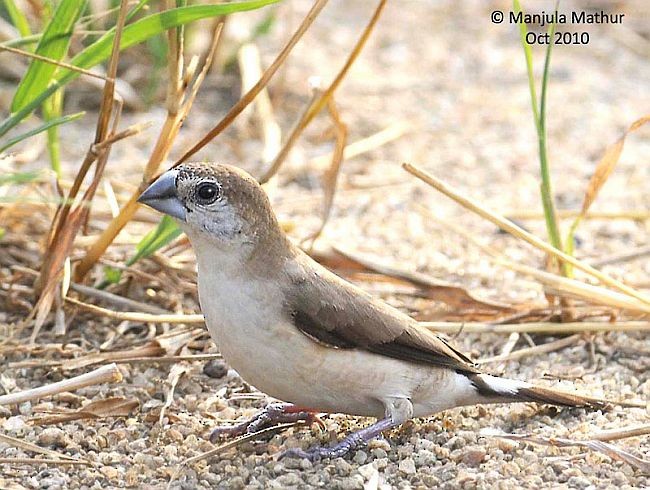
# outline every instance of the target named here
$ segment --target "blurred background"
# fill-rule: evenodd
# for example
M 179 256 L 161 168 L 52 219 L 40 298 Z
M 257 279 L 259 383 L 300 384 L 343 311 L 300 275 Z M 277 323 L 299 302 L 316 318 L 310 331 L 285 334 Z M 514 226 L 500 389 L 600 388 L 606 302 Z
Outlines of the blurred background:
M 545 71 L 546 45 L 530 45 L 531 73 L 528 70 L 519 26 L 508 22 L 514 6 L 508 1 L 401 0 L 388 2 L 362 51 L 333 95 L 336 117 L 325 108 L 311 121 L 265 187 L 283 226 L 296 242 L 312 239 L 323 223 L 324 204 L 332 196 L 331 168 L 342 128 L 348 130 L 328 221 L 313 245 L 316 252 L 332 246 L 366 260 L 449 282 L 494 305 L 561 305 L 538 280 L 495 264 L 483 247 L 488 246 L 512 261 L 546 271 L 559 271 L 547 257 L 403 171 L 403 162 L 416 165 L 550 242 L 541 196 L 539 137 L 531 103 L 531 74 L 538 108 L 546 74 L 545 103 L 547 161 L 563 250 L 644 292 L 650 289 L 650 126 L 638 123 L 590 208 L 591 217 L 574 222 L 598 164 L 633 123 L 650 114 L 650 3 L 643 0 L 561 1 L 558 11 L 625 15 L 622 24 L 556 25 L 557 32 L 588 33 L 588 45 L 554 45 Z M 38 386 L 50 368 L 22 369 L 25 358 L 52 361 L 61 353 L 10 349 L 36 340 L 38 346 L 73 344 L 84 352 L 124 349 L 150 341 L 173 327 L 84 315 L 62 300 L 60 283 L 86 301 L 117 309 L 160 313 L 198 313 L 192 249 L 170 222 L 160 224 L 160 216 L 130 203 L 149 179 L 170 166 L 211 130 L 267 70 L 314 3 L 306 0 L 248 3 L 254 10 L 227 15 L 212 64 L 177 135 L 169 133 L 170 110 L 185 99 L 170 94 L 170 44 L 165 28 L 155 22 L 139 25 L 124 35 L 135 44 L 122 51 L 117 64 L 116 98 L 123 102 L 115 133 L 131 128 L 132 134 L 113 143 L 103 170 L 93 163 L 84 177 L 80 170 L 96 137 L 111 43 L 105 42 L 102 61 L 85 67 L 100 78 L 82 74 L 16 124 L 21 104 L 67 71 L 62 65 L 27 82 L 29 52 L 38 51 L 39 38 L 64 3 L 78 12 L 69 15 L 69 45 L 56 58 L 74 64 L 117 24 L 119 1 L 91 0 L 82 9 L 68 1 L 6 0 L 0 5 L 0 359 L 19 386 Z M 307 108 L 341 69 L 378 4 L 367 0 L 331 0 L 254 103 L 190 159 L 239 165 L 257 177 L 265 174 Z M 576 379 L 616 394 L 648 396 L 648 340 L 642 333 L 612 334 L 599 343 L 593 337 L 576 339 L 576 345 L 544 357 L 499 364 L 499 371 L 533 379 L 578 370 Z M 149 474 L 140 463 L 119 460 L 120 473 L 102 476 L 104 482 L 136 485 L 145 477 L 162 485 L 169 477 L 164 468 L 199 452 L 196 438 L 171 455 L 146 439 L 160 412 L 169 365 L 121 367 L 126 383 L 103 391 L 78 392 L 89 400 L 107 393 L 139 400 L 143 408 L 126 439 L 146 440 L 146 448 L 160 458 Z M 251 390 L 231 373 L 219 381 L 203 374 L 195 361 L 193 374 L 182 378 L 172 410 L 195 418 L 178 416 L 170 422 L 180 434 L 173 446 L 215 421 L 206 412 L 222 410 L 220 418 L 236 418 L 262 404 L 256 394 L 229 407 L 231 390 Z M 484 315 L 390 281 L 342 272 L 367 290 L 423 321 L 486 320 Z M 179 94 L 192 86 L 213 40 L 218 15 L 198 20 L 171 35 L 184 38 L 184 78 L 177 88 Z M 489 485 L 505 475 L 511 484 L 535 487 L 535 469 L 496 476 L 478 470 L 478 465 L 462 477 L 431 471 L 381 476 L 395 486 L 401 481 L 434 486 L 447 482 L 455 488 L 469 481 Z M 599 466 L 600 459 L 581 467 L 590 482 L 647 485 L 647 477 L 622 469 L 622 462 Z M 503 335 L 466 333 L 454 340 L 462 349 L 477 357 L 502 353 Z M 470 432 L 480 426 L 510 424 L 506 411 L 460 413 L 449 425 Z M 129 9 L 139 9 L 127 25 L 164 13 L 165 9 L 208 6 L 209 2 L 127 2 Z M 623 416 L 544 418 L 529 427 L 578 430 L 587 421 L 601 427 Z M 229 470 L 206 465 L 185 480 L 189 486 L 222 484 Z M 72 218 L 55 223 L 76 182 L 82 191 L 73 199 L 76 207 L 85 191 L 97 185 L 84 205 L 73 208 Z M 215 354 L 216 348 L 205 336 L 178 352 Z M 550 14 L 554 7 L 548 1 L 522 0 L 524 11 Z M 617 319 L 619 310 L 590 306 L 584 318 Z M 530 318 L 559 321 L 562 315 L 551 309 Z M 546 337 L 511 338 L 517 344 L 542 343 Z M 440 427 L 435 444 L 446 445 L 452 436 Z M 26 415 L 0 411 L 0 423 Z M 543 35 L 549 26 L 528 25 L 528 31 Z M 128 217 L 113 235 L 110 228 L 129 210 Z M 647 425 L 647 415 L 640 409 L 632 418 Z M 491 456 L 505 449 L 482 442 Z M 492 23 L 493 11 L 505 14 L 504 23 Z M 567 467 L 543 480 L 567 482 L 560 477 Z M 72 483 L 93 483 L 79 471 Z M 632 360 L 611 359 L 628 349 Z M 338 259 L 323 262 L 335 268 L 346 265 Z M 37 440 L 39 429 L 19 432 Z M 634 449 L 648 450 L 639 441 L 630 443 Z M 16 471 L 17 477 L 30 477 L 30 470 Z

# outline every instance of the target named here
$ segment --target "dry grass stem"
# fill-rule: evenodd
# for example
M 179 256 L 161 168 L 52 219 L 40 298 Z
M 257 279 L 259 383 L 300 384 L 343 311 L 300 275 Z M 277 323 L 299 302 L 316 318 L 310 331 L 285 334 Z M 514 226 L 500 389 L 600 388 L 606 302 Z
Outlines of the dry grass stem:
M 504 324 L 494 324 L 479 322 L 420 322 L 420 325 L 433 331 L 450 334 L 456 334 L 460 332 L 475 333 L 498 333 L 509 334 L 513 332 L 526 333 L 555 334 L 561 334 L 585 332 L 650 332 L 650 321 L 629 321 L 616 323 L 600 322 L 575 322 L 567 323 L 543 322 Z
M 482 434 L 496 437 L 542 445 L 562 448 L 569 447 L 579 447 L 599 452 L 613 459 L 622 461 L 639 470 L 645 473 L 650 473 L 650 461 L 636 456 L 622 449 L 615 446 L 599 440 L 573 440 L 564 438 L 546 437 L 538 436 L 530 434 L 521 435 L 517 434 L 502 434 L 489 431 L 482 431 Z
M 92 465 L 92 463 L 88 461 L 69 460 L 61 459 L 32 458 L 0 458 L 0 464 L 42 464 L 65 465 Z
M 367 137 L 351 143 L 346 146 L 343 153 L 343 160 L 348 160 L 378 148 L 401 137 L 412 128 L 410 124 L 401 120 Z M 311 159 L 308 166 L 312 167 L 321 168 L 331 164 L 334 153 L 320 156 Z
M 338 177 L 344 156 L 344 150 L 346 146 L 348 132 L 346 124 L 342 121 L 333 96 L 327 101 L 328 112 L 333 122 L 335 137 L 335 149 L 333 153 L 330 165 L 326 171 L 323 179 L 324 199 L 321 215 L 321 222 L 317 230 L 316 230 L 303 240 L 303 243 L 311 241 L 312 247 L 314 242 L 321 234 L 325 227 L 330 216 L 336 189 Z
M 171 488 L 172 483 L 179 477 L 184 467 L 185 467 L 197 461 L 210 458 L 231 449 L 235 448 L 248 441 L 260 438 L 266 435 L 274 434 L 282 431 L 288 428 L 298 425 L 297 421 L 290 423 L 285 423 L 266 428 L 259 431 L 242 436 L 221 445 L 211 450 L 187 459 L 182 462 L 172 476 L 167 488 Z
M 53 59 L 30 52 L 0 44 L 0 51 L 6 51 L 26 57 L 31 58 L 51 64 L 73 71 L 77 72 L 90 77 L 105 81 L 109 81 L 109 78 L 101 74 L 97 73 L 57 60 Z
M 120 312 L 90 304 L 68 297 L 66 301 L 92 313 L 109 318 L 122 321 L 132 321 L 146 323 L 184 323 L 189 324 L 204 323 L 203 315 L 199 314 L 162 314 L 131 312 Z
M 648 306 L 622 294 L 600 287 L 587 284 L 577 280 L 564 277 L 511 261 L 503 256 L 498 250 L 484 244 L 465 229 L 453 223 L 438 219 L 428 209 L 418 206 L 418 208 L 428 216 L 434 219 L 447 228 L 462 236 L 485 253 L 495 264 L 515 271 L 521 274 L 530 276 L 536 279 L 554 293 L 560 296 L 566 296 L 574 298 L 579 298 L 588 302 L 631 311 L 650 312 Z
M 589 439 L 603 441 L 607 441 L 618 440 L 626 438 L 639 437 L 650 434 L 650 424 L 646 424 L 644 425 L 600 431 L 590 435 Z
M 405 170 L 449 197 L 471 211 L 488 220 L 514 236 L 523 240 L 540 249 L 596 278 L 601 282 L 639 300 L 650 306 L 650 299 L 634 289 L 557 249 L 503 217 L 487 209 L 475 201 L 462 195 L 440 180 L 428 173 L 406 162 L 403 166 Z
M 122 381 L 122 376 L 115 363 L 100 367 L 93 371 L 65 380 L 40 387 L 0 396 L 0 405 L 7 405 L 20 403 L 35 400 L 54 395 L 59 393 L 73 391 L 85 387 L 105 383 L 114 383 Z
M 80 282 L 99 259 L 118 234 L 134 216 L 138 208 L 137 198 L 155 175 L 163 161 L 167 158 L 176 137 L 193 104 L 199 89 L 212 65 L 213 58 L 221 37 L 223 26 L 223 19 L 216 24 L 209 49 L 205 55 L 201 71 L 187 87 L 183 92 L 182 87 L 182 69 L 178 58 L 181 54 L 182 47 L 176 46 L 177 42 L 176 29 L 172 29 L 174 35 L 168 36 L 172 45 L 169 51 L 170 61 L 170 72 L 168 90 L 167 115 L 145 168 L 140 185 L 133 193 L 116 218 L 112 219 L 100 236 L 87 251 L 84 257 L 75 269 L 75 279 Z
M 165 402 L 161 408 L 159 416 L 159 423 L 162 427 L 166 409 L 170 407 L 173 402 L 175 389 L 182 376 L 191 370 L 191 366 L 184 364 L 174 364 L 171 369 L 167 379 L 168 389 L 166 395 Z
M 650 245 L 646 245 L 632 250 L 615 254 L 605 257 L 588 261 L 592 266 L 597 267 L 631 261 L 650 255 Z
M 262 129 L 263 139 L 264 145 L 262 153 L 262 160 L 264 164 L 270 162 L 280 149 L 281 145 L 281 129 L 275 118 L 271 101 L 267 88 L 265 86 L 253 101 L 255 111 Z M 248 91 L 252 90 L 258 80 L 262 78 L 263 72 L 261 66 L 261 58 L 257 46 L 251 43 L 246 43 L 240 47 L 237 55 L 241 76 L 243 96 Z
M 135 124 L 126 129 L 122 131 L 117 133 L 113 133 L 105 139 L 97 144 L 93 145 L 92 150 L 94 153 L 99 154 L 105 149 L 111 145 L 121 140 L 138 134 L 150 127 L 153 124 L 150 122 Z
M 650 305 L 637 301 L 627 295 L 589 284 L 573 279 L 568 278 L 514 262 L 504 258 L 494 257 L 494 263 L 528 276 L 534 277 L 537 281 L 545 285 L 545 290 L 559 296 L 577 298 L 593 303 L 636 312 L 650 313 Z
M 85 363 L 84 367 L 91 365 L 105 363 L 126 364 L 156 364 L 199 361 L 206 361 L 223 358 L 221 354 L 201 354 L 170 356 L 164 354 L 163 349 L 155 346 L 145 346 L 129 351 L 117 352 L 118 355 L 110 355 L 114 353 L 98 353 L 94 359 Z M 69 365 L 64 361 L 54 360 L 50 361 L 38 360 L 32 360 L 28 361 L 20 361 L 10 363 L 6 366 L 12 369 L 46 367 L 62 367 L 64 371 L 71 370 Z M 146 355 L 128 357 L 141 348 Z M 89 354 L 87 357 L 93 356 L 93 354 Z M 78 366 L 72 366 L 74 369 Z
M 151 314 L 168 314 L 169 312 L 155 305 L 141 302 L 102 290 L 76 283 L 71 283 L 70 288 L 75 291 L 84 295 L 109 303 L 117 308 L 132 309 Z
M 476 360 L 476 364 L 484 364 L 488 363 L 509 361 L 519 359 L 533 355 L 537 355 L 556 351 L 573 345 L 582 339 L 582 334 L 576 334 L 558 340 L 535 346 L 522 349 L 508 353 L 503 353 L 496 356 Z
M 0 442 L 19 449 L 26 451 L 44 455 L 55 460 L 79 461 L 68 455 L 63 453 L 59 453 L 50 449 L 44 448 L 35 444 L 0 433 Z
M 202 139 L 189 149 L 174 165 L 175 166 L 186 161 L 229 126 L 232 122 L 257 96 L 267 85 L 270 80 L 279 68 L 284 62 L 294 47 L 311 25 L 320 12 L 326 4 L 328 0 L 317 0 L 314 4 L 298 28 L 270 66 L 269 66 L 257 83 L 237 102 L 215 127 L 208 132 Z
M 329 86 L 319 96 L 315 98 L 294 127 L 281 151 L 276 157 L 268 171 L 260 178 L 260 183 L 265 183 L 277 172 L 288 154 L 300 135 L 318 113 L 325 108 L 336 90 L 347 74 L 350 68 L 361 52 L 374 28 L 386 4 L 386 0 L 380 0 L 371 18 L 347 59 L 343 66 Z
M 121 112 L 121 103 L 117 100 L 117 111 L 114 111 L 115 93 L 115 80 L 119 57 L 121 36 L 127 13 L 126 0 L 121 0 L 110 61 L 99 113 L 94 142 L 90 147 L 65 201 L 58 209 L 52 223 L 48 241 L 48 246 L 35 287 L 40 293 L 38 301 L 29 318 L 35 316 L 34 326 L 31 339 L 33 343 L 55 300 L 61 293 L 56 290 L 64 270 L 64 265 L 69 257 L 75 237 L 88 218 L 89 206 L 101 179 L 110 151 L 110 145 L 101 148 L 99 152 L 95 151 L 96 146 L 104 141 L 111 132 L 115 133 Z M 75 200 L 87 173 L 94 162 L 96 162 L 95 173 L 78 206 L 72 209 L 72 204 Z M 113 117 L 113 125 L 109 124 Z

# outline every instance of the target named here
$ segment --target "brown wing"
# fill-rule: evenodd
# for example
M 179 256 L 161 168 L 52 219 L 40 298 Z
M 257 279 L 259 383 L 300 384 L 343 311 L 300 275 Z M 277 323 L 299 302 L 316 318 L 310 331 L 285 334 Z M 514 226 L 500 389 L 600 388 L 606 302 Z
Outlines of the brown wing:
M 461 372 L 480 372 L 470 359 L 452 347 L 440 337 L 418 326 L 416 321 L 378 300 L 351 284 L 339 278 L 305 256 L 299 256 L 302 265 L 290 278 L 291 287 L 287 292 L 287 310 L 297 328 L 312 339 L 329 347 L 346 349 L 357 348 L 401 360 L 451 368 Z

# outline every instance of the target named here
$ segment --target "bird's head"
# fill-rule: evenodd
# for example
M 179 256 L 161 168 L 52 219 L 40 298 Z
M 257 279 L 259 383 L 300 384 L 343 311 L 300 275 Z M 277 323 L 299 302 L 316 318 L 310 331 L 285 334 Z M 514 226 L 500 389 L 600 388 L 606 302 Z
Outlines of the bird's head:
M 207 242 L 210 246 L 225 250 L 236 250 L 240 253 L 257 249 L 271 241 L 284 238 L 276 220 L 265 192 L 255 179 L 241 169 L 228 165 L 209 163 L 186 163 L 171 169 L 164 173 L 141 194 L 138 201 L 176 219 L 196 247 L 200 243 Z

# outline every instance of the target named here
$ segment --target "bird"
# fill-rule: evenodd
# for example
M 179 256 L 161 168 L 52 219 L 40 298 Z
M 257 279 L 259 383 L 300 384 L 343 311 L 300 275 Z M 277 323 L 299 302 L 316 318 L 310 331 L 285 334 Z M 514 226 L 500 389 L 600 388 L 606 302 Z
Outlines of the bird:
M 199 301 L 209 332 L 227 363 L 247 382 L 281 403 L 272 403 L 254 417 L 234 426 L 215 428 L 210 437 L 213 442 L 222 437 L 252 433 L 276 422 L 313 421 L 317 413 L 339 413 L 377 418 L 373 425 L 352 433 L 331 446 L 287 449 L 281 456 L 314 459 L 339 457 L 413 418 L 431 415 L 454 407 L 488 403 L 534 402 L 605 410 L 607 402 L 485 373 L 470 359 L 441 336 L 419 326 L 417 321 L 329 271 L 290 241 L 279 224 L 264 189 L 250 174 L 232 165 L 200 162 L 182 163 L 163 173 L 140 195 L 138 201 L 174 218 L 188 237 L 196 255 Z

